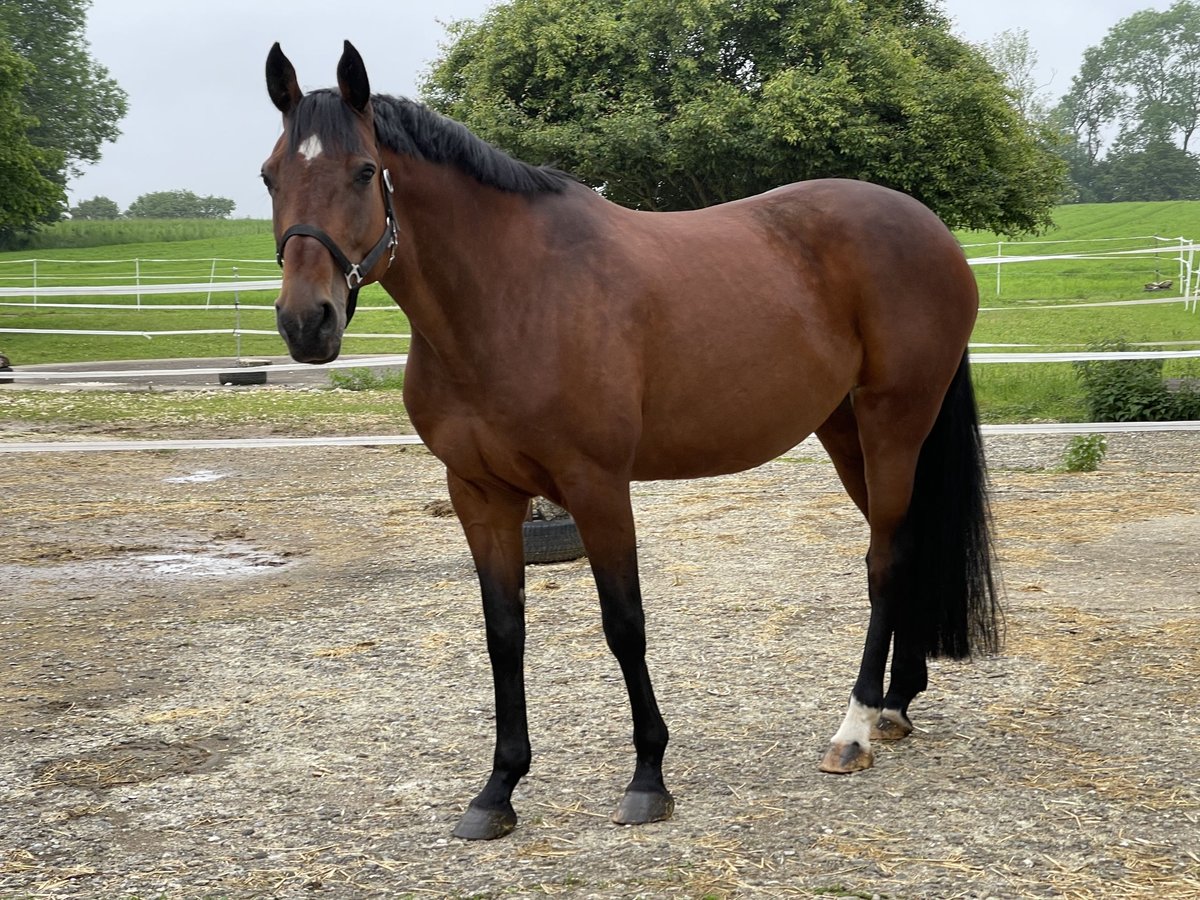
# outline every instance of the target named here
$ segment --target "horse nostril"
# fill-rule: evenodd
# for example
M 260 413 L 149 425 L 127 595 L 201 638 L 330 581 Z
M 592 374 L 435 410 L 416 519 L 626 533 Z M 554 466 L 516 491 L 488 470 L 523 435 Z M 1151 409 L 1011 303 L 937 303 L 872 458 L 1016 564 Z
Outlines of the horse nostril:
M 322 331 L 335 328 L 337 321 L 337 311 L 332 301 L 326 300 L 322 302 L 322 317 L 319 328 Z

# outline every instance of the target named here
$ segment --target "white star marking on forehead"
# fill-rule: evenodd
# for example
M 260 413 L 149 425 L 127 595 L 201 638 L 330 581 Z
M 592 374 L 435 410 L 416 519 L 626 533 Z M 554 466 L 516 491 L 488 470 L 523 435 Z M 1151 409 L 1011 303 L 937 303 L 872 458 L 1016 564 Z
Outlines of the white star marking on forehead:
M 306 161 L 311 161 L 323 153 L 323 146 L 318 136 L 314 134 L 308 137 L 298 148 L 298 152 L 304 157 Z

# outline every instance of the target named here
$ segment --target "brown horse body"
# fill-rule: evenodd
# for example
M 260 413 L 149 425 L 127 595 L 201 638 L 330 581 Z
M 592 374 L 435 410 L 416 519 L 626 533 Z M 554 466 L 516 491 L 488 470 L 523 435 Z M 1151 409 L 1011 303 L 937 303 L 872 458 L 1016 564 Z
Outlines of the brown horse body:
M 296 359 L 321 363 L 338 355 L 355 277 L 342 278 L 334 246 L 359 259 L 385 242 L 393 213 L 398 242 L 362 277 L 378 280 L 408 315 L 413 334 L 403 396 L 413 423 L 431 451 L 446 464 L 450 489 L 480 576 L 497 699 L 497 746 L 492 776 L 455 831 L 462 837 L 498 837 L 516 824 L 509 796 L 530 765 L 522 668 L 524 635 L 521 525 L 530 496 L 544 495 L 570 510 L 583 536 L 599 589 L 606 636 L 629 686 L 638 764 L 615 820 L 634 823 L 669 817 L 672 804 L 660 772 L 667 735 L 649 681 L 629 484 L 632 480 L 690 478 L 734 472 L 771 460 L 815 431 L 829 451 L 848 492 L 870 522 L 869 580 L 873 620 L 849 712 L 821 765 L 826 771 L 849 772 L 871 765 L 870 737 L 902 737 L 910 731 L 907 705 L 925 685 L 926 655 L 967 655 L 971 640 L 993 643 L 995 608 L 988 561 L 985 505 L 942 530 L 971 532 L 956 550 L 923 538 L 913 497 L 923 450 L 937 431 L 965 461 L 962 489 L 982 506 L 982 472 L 964 351 L 978 306 L 974 279 L 953 237 L 931 212 L 907 196 L 865 183 L 830 180 L 792 185 L 749 199 L 692 212 L 642 213 L 622 208 L 555 172 L 524 167 L 414 103 L 370 95 L 362 61 L 348 44 L 339 69 L 339 91 L 301 96 L 292 67 L 275 46 L 268 63 L 268 86 L 287 128 L 263 170 L 272 192 L 285 282 L 277 305 L 281 331 Z M 921 553 L 963 557 L 949 568 L 965 572 L 932 606 L 917 600 Z M 894 638 L 892 690 L 883 695 L 884 666 Z

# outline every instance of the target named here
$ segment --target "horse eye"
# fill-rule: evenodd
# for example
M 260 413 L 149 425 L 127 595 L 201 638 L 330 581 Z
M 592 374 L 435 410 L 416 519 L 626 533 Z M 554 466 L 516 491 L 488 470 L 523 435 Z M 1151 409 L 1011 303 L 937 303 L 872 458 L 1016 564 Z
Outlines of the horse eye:
M 369 184 L 374 178 L 376 171 L 376 167 L 372 164 L 367 164 L 359 172 L 356 179 L 359 184 Z
M 274 193 L 275 186 L 271 178 L 265 172 L 259 174 L 266 188 L 269 193 Z

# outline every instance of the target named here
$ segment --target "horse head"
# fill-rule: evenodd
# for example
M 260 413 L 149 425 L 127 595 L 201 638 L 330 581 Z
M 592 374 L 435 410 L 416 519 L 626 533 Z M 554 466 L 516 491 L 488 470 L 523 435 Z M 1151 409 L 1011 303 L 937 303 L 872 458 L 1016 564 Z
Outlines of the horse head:
M 361 56 L 347 40 L 337 71 L 338 88 L 302 93 L 293 66 L 276 42 L 266 60 L 267 93 L 283 115 L 283 133 L 262 168 L 262 177 L 272 199 L 277 260 L 283 271 L 282 290 L 275 304 L 278 327 L 294 360 L 320 364 L 337 358 L 345 329 L 353 315 L 360 287 L 381 277 L 391 263 L 396 243 L 396 227 L 391 198 L 391 183 L 376 142 L 369 81 Z

